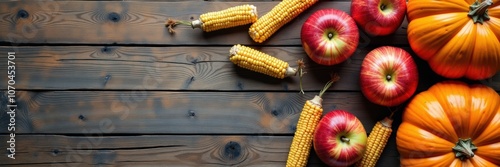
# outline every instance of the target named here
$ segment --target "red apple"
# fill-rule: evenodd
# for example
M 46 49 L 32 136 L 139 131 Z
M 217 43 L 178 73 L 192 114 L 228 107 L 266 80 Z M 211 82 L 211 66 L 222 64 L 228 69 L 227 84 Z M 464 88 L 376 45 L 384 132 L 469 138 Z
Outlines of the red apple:
M 419 78 L 417 67 L 411 55 L 403 49 L 390 46 L 381 46 L 369 52 L 364 59 L 361 66 L 360 79 L 361 90 L 364 96 L 370 101 L 376 104 L 389 107 L 398 105 L 409 99 L 414 93 L 417 87 Z
M 334 9 L 323 9 L 317 11 L 310 16 L 308 18 L 303 25 L 301 31 L 301 40 L 303 48 L 309 57 L 315 62 L 322 65 L 333 65 L 341 63 L 351 56 L 357 48 L 359 41 L 359 33 L 355 22 L 348 14 L 340 10 Z
M 314 132 L 313 141 L 314 150 L 322 161 L 329 166 L 349 166 L 361 159 L 366 147 L 367 135 L 365 130 L 361 122 L 355 115 L 343 110 L 333 110 L 322 117 Z
M 406 12 L 406 0 L 352 0 L 351 5 L 351 15 L 352 17 L 360 27 L 364 31 L 368 34 L 375 36 L 381 36 L 388 35 L 394 33 L 397 29 L 402 23 L 404 19 Z

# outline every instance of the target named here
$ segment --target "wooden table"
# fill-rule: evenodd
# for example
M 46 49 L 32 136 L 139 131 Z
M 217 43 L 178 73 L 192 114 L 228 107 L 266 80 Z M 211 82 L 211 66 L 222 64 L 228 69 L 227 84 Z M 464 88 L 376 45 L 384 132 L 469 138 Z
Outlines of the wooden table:
M 253 2 L 209 1 L 192 1 L 150 2 L 136 1 L 124 2 L 70 1 L 0 2 L 0 70 L 7 70 L 8 52 L 15 52 L 15 96 L 17 108 L 15 114 L 15 159 L 10 159 L 5 149 L 10 147 L 10 131 L 6 128 L 12 119 L 7 113 L 8 87 L 6 72 L 0 72 L 0 89 L 4 92 L 1 97 L 0 132 L 0 147 L 5 152 L 0 158 L 1 165 L 80 166 L 122 166 L 129 165 L 152 166 L 284 166 L 299 114 L 305 102 L 319 92 L 332 73 L 339 73 L 342 79 L 325 93 L 323 105 L 325 113 L 335 109 L 343 109 L 355 114 L 362 122 L 369 134 L 375 122 L 389 115 L 389 109 L 369 102 L 360 92 L 359 71 L 362 60 L 369 51 L 379 46 L 388 45 L 404 48 L 413 55 L 418 65 L 420 78 L 417 93 L 444 79 L 433 72 L 426 63 L 411 52 L 406 36 L 406 20 L 395 34 L 384 37 L 372 37 L 361 32 L 359 48 L 350 59 L 336 66 L 320 66 L 311 61 L 304 52 L 300 42 L 300 29 L 305 19 L 315 11 L 325 8 L 336 8 L 349 12 L 350 1 L 320 1 L 281 29 L 263 44 L 254 43 L 247 33 L 249 25 L 209 33 L 177 25 L 175 34 L 170 34 L 163 25 L 167 18 L 184 20 L 197 19 L 200 14 L 246 3 L 257 5 L 259 16 L 267 13 L 278 1 L 262 0 Z M 307 73 L 304 77 L 305 95 L 299 94 L 299 78 L 276 79 L 240 68 L 228 61 L 229 48 L 235 44 L 243 44 L 280 58 L 295 66 L 298 59 L 304 59 Z M 400 166 L 395 141 L 395 133 L 401 120 L 402 109 L 395 114 L 394 131 L 377 166 Z M 500 90 L 500 75 L 480 82 Z M 312 150 L 308 166 L 324 166 Z

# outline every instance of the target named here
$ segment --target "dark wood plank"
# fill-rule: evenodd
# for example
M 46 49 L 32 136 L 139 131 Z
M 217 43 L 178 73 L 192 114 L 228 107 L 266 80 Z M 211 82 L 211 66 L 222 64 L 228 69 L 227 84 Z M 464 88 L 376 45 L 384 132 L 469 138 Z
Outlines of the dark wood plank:
M 244 165 L 271 166 L 281 165 L 285 162 L 291 139 L 289 136 L 206 136 L 178 135 L 160 136 L 156 135 L 150 136 L 129 136 L 121 137 L 93 136 L 77 137 L 55 136 L 50 135 L 46 136 L 21 136 L 17 136 L 16 161 L 1 161 L 2 164 L 16 163 L 27 164 L 34 163 L 41 164 L 62 166 L 66 163 L 84 165 L 116 165 L 120 166 L 127 165 L 158 165 L 181 166 L 220 166 L 233 165 L 240 166 Z M 0 137 L 8 140 L 5 136 Z M 0 158 L 5 159 L 5 155 Z
M 295 127 L 300 113 L 306 100 L 311 99 L 317 93 L 308 93 L 304 95 L 294 92 L 175 92 L 153 91 L 64 91 L 34 92 L 20 91 L 17 96 L 16 133 L 59 134 L 77 134 L 92 131 L 109 131 L 109 133 L 144 134 L 291 134 L 295 131 Z M 334 92 L 328 91 L 323 98 L 324 114 L 334 109 L 341 109 L 351 112 L 359 118 L 367 129 L 371 129 L 375 122 L 389 115 L 388 109 L 370 103 L 358 92 Z M 7 125 L 10 117 L 3 111 L 0 117 L 0 125 Z M 1 128 L 0 133 L 6 133 L 8 128 Z M 5 107 L 6 100 L 2 100 L 2 107 Z
M 106 90 L 224 90 L 294 91 L 299 92 L 299 80 L 298 76 L 281 79 L 274 78 L 238 67 L 228 60 L 228 53 L 231 46 L 223 47 L 130 47 L 108 46 L 26 46 L 22 47 L 0 47 L 0 53 L 16 51 L 16 88 L 27 90 L 56 90 L 79 89 Z M 375 47 L 359 47 L 352 57 L 339 65 L 331 66 L 321 66 L 309 59 L 301 47 L 254 47 L 254 48 L 289 62 L 291 66 L 297 67 L 296 60 L 303 59 L 306 63 L 306 73 L 303 79 L 304 90 L 317 92 L 327 81 L 331 73 L 340 73 L 341 79 L 332 90 L 360 91 L 359 75 L 361 64 L 366 54 Z M 420 78 L 418 90 L 425 90 L 433 84 L 444 79 L 433 72 L 426 62 L 415 56 L 413 56 L 418 65 Z M 500 74 L 496 74 L 492 79 L 481 81 L 483 83 L 500 91 Z M 0 82 L 0 89 L 5 89 L 8 82 Z M 7 56 L 0 56 L 0 62 L 7 62 Z M 0 73 L 0 77 L 7 78 L 7 73 Z M 402 47 L 414 55 L 409 47 Z
M 61 89 L 116 89 L 165 90 L 262 90 L 285 91 L 289 90 L 299 92 L 299 80 L 298 76 L 282 79 L 273 78 L 266 75 L 247 70 L 236 66 L 228 60 L 230 46 L 226 47 L 116 47 L 100 46 L 96 47 L 90 46 L 53 46 L 49 47 L 17 47 L 13 49 L 9 47 L 0 47 L 0 52 L 5 53 L 16 50 L 16 89 L 34 89 L 38 90 Z M 329 68 L 310 65 L 314 62 L 308 62 L 308 73 L 304 78 L 304 90 L 319 90 L 329 78 L 329 74 L 333 71 Z M 271 48 L 256 48 L 290 63 L 292 67 L 297 67 L 296 61 L 300 59 L 308 59 L 301 47 L 273 47 Z M 349 84 L 349 80 L 356 80 L 355 76 L 358 71 L 355 63 L 352 67 L 348 68 L 341 73 L 344 82 L 339 82 L 337 89 L 354 90 L 359 88 Z M 0 88 L 7 88 L 7 82 L 0 82 Z M 7 62 L 7 56 L 1 56 L 0 61 Z M 1 73 L 0 76 L 6 78 L 7 73 Z
M 91 165 L 106 166 L 126 166 L 130 165 L 137 166 L 222 166 L 281 166 L 285 165 L 291 142 L 292 136 L 272 136 L 267 135 L 249 136 L 242 136 L 232 135 L 228 136 L 210 135 L 161 135 L 139 136 L 101 136 L 97 135 L 91 136 L 32 135 L 17 135 L 16 140 L 16 160 L 9 159 L 5 156 L 0 156 L 0 165 L 13 165 L 30 166 L 34 165 L 69 166 L 87 166 Z M 377 166 L 399 166 L 399 159 L 395 145 L 388 145 L 384 151 Z M 314 167 L 325 166 L 319 159 L 312 148 L 308 162 L 308 166 Z M 0 141 L 10 140 L 8 136 L 0 134 Z M 1 148 L 8 147 L 4 141 L 0 143 Z
M 259 15 L 264 15 L 276 5 L 279 1 L 259 2 L 212 2 L 206 1 L 193 3 L 189 2 L 120 2 L 112 1 L 108 2 L 94 1 L 83 2 L 79 1 L 42 1 L 34 3 L 24 1 L 0 2 L 0 20 L 4 24 L 0 24 L 0 42 L 12 42 L 12 45 L 31 43 L 56 44 L 143 44 L 166 45 L 226 45 L 241 44 L 256 45 L 248 35 L 248 25 L 215 32 L 205 33 L 198 29 L 194 30 L 187 26 L 176 26 L 177 33 L 173 35 L 168 32 L 164 25 L 165 21 L 169 18 L 184 20 L 197 19 L 200 14 L 208 12 L 221 10 L 233 6 L 250 3 L 257 6 Z M 350 8 L 350 1 L 320 1 L 281 29 L 263 44 L 268 45 L 301 45 L 300 38 L 300 30 L 307 17 L 317 10 L 327 8 L 334 8 L 349 12 Z M 403 45 L 408 44 L 406 34 L 406 20 L 394 35 L 373 38 L 361 33 L 361 39 L 362 44 L 387 45 Z

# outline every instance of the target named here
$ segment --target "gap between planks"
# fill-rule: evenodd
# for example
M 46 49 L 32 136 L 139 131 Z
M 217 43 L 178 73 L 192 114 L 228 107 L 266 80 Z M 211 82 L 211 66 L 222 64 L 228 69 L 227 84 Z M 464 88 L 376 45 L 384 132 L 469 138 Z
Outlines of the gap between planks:
M 12 42 L 15 47 L 19 44 L 89 44 L 116 44 L 125 45 L 129 44 L 160 45 L 231 45 L 235 44 L 256 45 L 290 45 L 297 46 L 301 45 L 300 36 L 300 29 L 307 18 L 315 11 L 327 8 L 335 8 L 349 13 L 350 7 L 350 1 L 320 1 L 298 16 L 283 27 L 264 43 L 260 44 L 252 41 L 248 34 L 249 25 L 241 26 L 224 30 L 206 33 L 188 26 L 177 26 L 175 35 L 169 34 L 164 24 L 168 18 L 183 20 L 197 19 L 200 14 L 212 11 L 216 11 L 243 4 L 253 4 L 257 6 L 258 14 L 262 16 L 274 7 L 280 1 L 258 2 L 214 2 L 202 1 L 194 3 L 190 1 L 186 2 L 124 2 L 110 1 L 106 2 L 94 1 L 57 1 L 48 3 L 32 3 L 21 1 L 0 3 L 0 19 L 7 24 L 0 24 L 0 42 Z M 396 33 L 383 37 L 371 37 L 361 32 L 361 41 L 376 45 L 407 45 L 406 28 L 407 23 L 405 20 Z
M 53 91 L 41 92 L 19 91 L 17 96 L 16 133 L 55 134 L 76 134 L 102 132 L 122 134 L 243 134 L 278 134 L 289 135 L 293 133 L 300 113 L 306 100 L 312 99 L 315 94 L 310 93 L 304 95 L 293 92 L 156 92 L 87 91 Z M 368 102 L 360 92 L 326 92 L 323 98 L 323 108 L 324 113 L 337 109 L 345 110 L 354 114 L 360 119 L 368 133 L 376 122 L 389 114 L 388 109 Z M 8 124 L 9 118 L 8 114 L 0 114 L 0 124 Z M 0 129 L 0 133 L 7 133 L 6 129 Z
M 228 165 L 247 166 L 283 166 L 286 162 L 287 156 L 291 142 L 293 136 L 244 136 L 232 135 L 228 136 L 206 135 L 155 135 L 133 136 L 117 136 L 101 137 L 97 136 L 83 137 L 78 137 L 55 135 L 19 135 L 16 139 L 17 148 L 16 160 L 7 160 L 5 156 L 0 157 L 0 164 L 11 165 L 49 164 L 54 165 L 136 165 L 140 164 L 147 165 L 175 165 L 192 166 L 205 165 L 224 166 Z M 379 166 L 399 164 L 399 157 L 394 143 L 395 138 L 391 135 L 390 142 L 384 150 L 379 161 Z M 324 166 L 315 153 L 311 148 L 308 166 Z M 8 136 L 0 135 L 2 141 L 6 140 Z M 5 146 L 4 142 L 0 146 Z
M 299 92 L 299 80 L 298 76 L 289 77 L 284 79 L 277 79 L 236 66 L 228 60 L 230 47 L 213 47 L 209 46 L 193 47 L 134 47 L 112 46 L 25 46 L 16 48 L 16 89 L 22 90 L 146 90 L 175 91 L 179 90 L 188 91 L 284 91 Z M 362 62 L 366 54 L 375 47 L 359 47 L 353 55 L 343 63 L 332 66 L 322 66 L 312 61 L 305 53 L 302 47 L 286 47 L 260 46 L 253 48 L 286 61 L 293 67 L 297 67 L 296 61 L 300 59 L 305 60 L 306 66 L 303 81 L 304 90 L 311 92 L 319 91 L 329 79 L 331 73 L 338 73 L 342 78 L 329 90 L 340 91 L 360 91 L 359 75 Z M 409 47 L 402 47 L 412 55 L 419 69 L 419 91 L 425 90 L 435 83 L 446 79 L 434 73 L 426 62 L 415 55 Z M 500 73 L 487 80 L 475 81 L 489 86 L 496 90 L 500 90 Z M 10 52 L 13 48 L 7 47 L 0 47 L 0 52 Z M 0 82 L 0 89 L 5 89 L 8 82 Z M 1 56 L 0 61 L 7 61 L 7 56 Z M 7 77 L 7 73 L 0 73 L 0 77 Z

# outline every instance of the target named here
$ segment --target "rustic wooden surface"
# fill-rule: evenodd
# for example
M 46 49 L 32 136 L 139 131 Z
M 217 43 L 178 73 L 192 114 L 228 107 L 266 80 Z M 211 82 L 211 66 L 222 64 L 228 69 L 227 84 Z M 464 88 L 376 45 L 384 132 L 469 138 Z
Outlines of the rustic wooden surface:
M 1 62 L 7 62 L 6 52 L 16 52 L 16 96 L 18 108 L 16 115 L 16 160 L 0 155 L 0 165 L 41 166 L 166 166 L 284 166 L 299 114 L 305 101 L 317 94 L 332 73 L 339 73 L 343 78 L 324 95 L 324 113 L 337 109 L 348 110 L 360 119 L 369 134 L 375 122 L 390 114 L 387 108 L 373 104 L 366 100 L 360 91 L 359 71 L 363 58 L 370 50 L 383 45 L 398 46 L 410 52 L 414 57 L 419 69 L 420 80 L 417 93 L 444 79 L 431 71 L 426 62 L 415 56 L 409 47 L 406 37 L 406 20 L 395 34 L 383 37 L 371 37 L 361 32 L 360 44 L 354 55 L 344 63 L 332 67 L 318 65 L 308 59 L 301 46 L 299 33 L 302 24 L 310 14 L 319 9 L 334 8 L 349 12 L 350 1 L 320 1 L 281 29 L 263 44 L 252 42 L 247 33 L 249 25 L 208 33 L 188 27 L 178 26 L 174 35 L 168 33 L 163 24 L 167 18 L 187 20 L 196 19 L 200 14 L 246 3 L 256 4 L 260 16 L 270 10 L 278 1 L 264 0 L 246 1 L 210 1 L 192 0 L 188 1 L 110 1 L 106 2 L 78 1 L 0 2 L 0 44 Z M 276 79 L 236 67 L 228 59 L 229 48 L 235 44 L 245 44 L 282 59 L 295 66 L 298 59 L 305 59 L 307 73 L 304 78 L 305 95 L 299 94 L 298 78 Z M 393 132 L 377 166 L 400 166 Z M 467 83 L 483 83 L 500 91 L 500 74 L 489 79 Z M 8 147 L 9 134 L 6 128 L 0 128 L 0 149 Z M 312 151 L 308 166 L 325 166 Z M 7 126 L 10 117 L 4 112 L 0 112 L 0 126 Z M 398 128 L 404 103 L 395 115 L 394 132 Z M 4 92 L 0 96 L 1 111 L 6 111 L 7 96 Z M 1 81 L 0 90 L 6 92 L 7 82 Z M 7 78 L 5 71 L 0 73 L 0 78 Z M 3 63 L 0 69 L 6 69 Z

